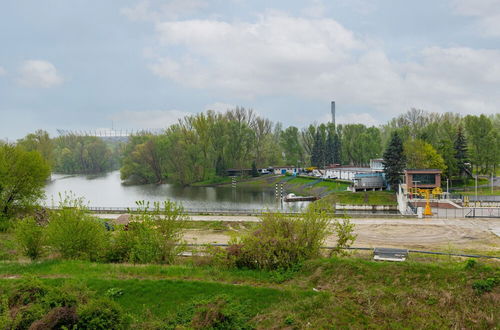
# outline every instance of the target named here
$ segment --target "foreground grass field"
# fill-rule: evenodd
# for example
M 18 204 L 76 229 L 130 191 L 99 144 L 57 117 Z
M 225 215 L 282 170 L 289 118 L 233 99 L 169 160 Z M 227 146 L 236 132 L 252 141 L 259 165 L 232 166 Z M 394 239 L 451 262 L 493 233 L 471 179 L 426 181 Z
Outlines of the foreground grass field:
M 304 263 L 300 268 L 287 271 L 268 271 L 225 269 L 207 265 L 202 257 L 184 260 L 183 264 L 169 266 L 153 265 L 103 264 L 78 261 L 64 261 L 52 260 L 36 263 L 0 262 L 0 294 L 12 292 L 23 276 L 37 276 L 50 286 L 60 286 L 65 282 L 74 282 L 87 287 L 101 297 L 113 292 L 121 292 L 112 298 L 131 316 L 133 328 L 158 328 L 170 326 L 192 306 L 193 302 L 222 295 L 242 313 L 240 328 L 429 328 L 433 329 L 458 328 L 494 329 L 500 325 L 500 289 L 498 285 L 485 290 L 479 285 L 489 279 L 500 281 L 500 270 L 498 263 L 485 261 L 443 260 L 397 263 L 373 262 L 366 256 L 352 256 L 348 258 L 332 258 L 315 260 Z M 188 328 L 194 325 L 188 322 Z

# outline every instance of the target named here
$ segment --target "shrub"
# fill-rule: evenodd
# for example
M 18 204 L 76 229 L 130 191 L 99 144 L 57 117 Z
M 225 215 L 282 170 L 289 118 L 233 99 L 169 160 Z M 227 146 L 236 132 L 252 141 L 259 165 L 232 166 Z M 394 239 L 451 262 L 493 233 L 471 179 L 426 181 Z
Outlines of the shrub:
M 82 259 L 94 261 L 99 259 L 108 243 L 108 233 L 102 221 L 90 215 L 83 203 L 81 199 L 75 199 L 67 198 L 61 202 L 59 208 L 51 214 L 49 223 L 47 227 L 47 241 L 48 245 L 66 259 Z
M 242 267 L 273 270 L 278 269 L 287 269 L 305 260 L 319 256 L 321 247 L 328 233 L 329 219 L 333 213 L 331 208 L 319 203 L 313 203 L 303 212 L 297 216 L 286 215 L 278 212 L 264 214 L 260 223 L 255 231 L 245 236 L 236 244 L 232 244 L 227 253 L 235 258 L 237 266 Z
M 87 304 L 78 309 L 78 315 L 79 319 L 78 324 L 78 329 L 125 329 L 128 325 L 128 321 L 126 316 L 118 304 L 106 298 L 100 298 L 102 299 L 92 300 Z
M 78 322 L 78 317 L 75 307 L 56 307 L 51 310 L 44 316 L 40 320 L 33 322 L 29 328 L 31 330 L 61 329 L 74 329 Z
M 168 264 L 173 262 L 176 257 L 184 248 L 182 241 L 183 230 L 185 227 L 185 221 L 189 219 L 181 205 L 168 201 L 166 201 L 161 204 L 157 202 L 151 208 L 147 202 L 137 202 L 138 210 L 132 213 L 131 220 L 126 231 L 120 231 L 116 232 L 112 240 L 111 252 L 108 258 L 118 261 L 128 261 L 136 263 L 161 263 Z
M 80 303 L 88 301 L 89 291 L 85 286 L 66 281 L 61 285 L 56 287 L 52 287 L 42 298 L 41 303 L 48 309 L 52 309 L 58 307 L 75 307 Z
M 212 298 L 195 300 L 180 312 L 175 319 L 168 324 L 172 328 L 216 329 L 253 329 L 248 323 L 249 318 L 245 306 L 237 302 L 225 295 L 218 295 Z
M 0 329 L 9 329 L 10 327 L 11 322 L 10 313 L 8 302 L 8 298 L 7 297 L 2 295 L 1 297 L 0 295 Z
M 9 307 L 27 305 L 31 303 L 38 302 L 45 296 L 48 291 L 48 287 L 44 284 L 38 279 L 34 277 L 27 277 L 20 282 L 17 287 L 12 293 L 9 298 L 8 303 Z
M 333 225 L 334 232 L 337 237 L 337 241 L 335 247 L 331 251 L 331 255 L 338 254 L 343 255 L 347 255 L 346 249 L 350 247 L 354 242 L 357 236 L 354 232 L 355 225 L 351 223 L 348 219 L 343 219 L 343 221 L 336 220 Z
M 44 237 L 44 227 L 37 224 L 36 220 L 32 217 L 28 217 L 21 220 L 19 220 L 15 226 L 15 236 L 17 244 L 24 255 L 28 257 L 32 260 L 36 260 L 41 256 L 43 251 Z
M 478 280 L 474 282 L 473 282 L 472 288 L 477 292 L 475 293 L 482 294 L 486 292 L 491 292 L 498 282 L 499 281 L 495 278 L 488 278 L 484 280 Z
M 6 232 L 10 230 L 12 226 L 13 223 L 10 218 L 4 215 L 0 214 L 0 232 Z
M 26 329 L 30 328 L 30 325 L 44 316 L 45 312 L 41 305 L 37 304 L 31 304 L 29 305 L 23 306 L 16 310 L 12 318 L 12 324 L 11 329 Z
M 464 268 L 465 270 L 469 270 L 475 268 L 477 264 L 477 261 L 473 259 L 468 259 L 465 264 Z

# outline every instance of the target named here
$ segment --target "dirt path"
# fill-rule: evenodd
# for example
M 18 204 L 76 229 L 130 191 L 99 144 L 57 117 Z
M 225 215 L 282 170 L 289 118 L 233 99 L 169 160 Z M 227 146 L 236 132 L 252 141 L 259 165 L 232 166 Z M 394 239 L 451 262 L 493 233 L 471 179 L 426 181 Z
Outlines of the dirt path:
M 464 250 L 497 251 L 500 256 L 500 238 L 491 232 L 493 227 L 498 228 L 500 221 L 484 220 L 411 220 L 355 219 L 351 222 L 356 224 L 355 232 L 358 236 L 354 246 L 365 247 L 395 247 L 417 249 L 447 249 Z M 228 243 L 232 231 L 201 230 L 193 229 L 186 232 L 185 238 L 188 242 L 201 244 L 210 243 Z M 333 235 L 327 238 L 326 245 L 335 245 L 336 239 Z

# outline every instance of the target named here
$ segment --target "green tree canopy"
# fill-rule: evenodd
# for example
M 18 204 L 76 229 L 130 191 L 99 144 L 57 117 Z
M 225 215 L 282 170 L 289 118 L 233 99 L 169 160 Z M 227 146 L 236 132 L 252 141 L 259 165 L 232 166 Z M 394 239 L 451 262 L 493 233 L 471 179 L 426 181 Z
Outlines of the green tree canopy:
M 383 155 L 384 161 L 383 160 L 384 170 L 385 176 L 388 183 L 393 190 L 397 187 L 401 180 L 401 176 L 405 168 L 406 162 L 402 141 L 397 131 L 394 131 L 391 136 L 391 139 Z
M 18 211 L 31 206 L 39 200 L 43 195 L 43 188 L 47 179 L 50 174 L 50 167 L 47 162 L 37 151 L 26 151 L 23 147 L 6 144 L 0 145 L 0 217 L 11 217 Z
M 446 170 L 446 165 L 442 157 L 430 144 L 418 139 L 414 139 L 406 142 L 404 146 L 404 150 L 405 156 L 407 160 L 407 167 L 415 169 L 435 169 Z

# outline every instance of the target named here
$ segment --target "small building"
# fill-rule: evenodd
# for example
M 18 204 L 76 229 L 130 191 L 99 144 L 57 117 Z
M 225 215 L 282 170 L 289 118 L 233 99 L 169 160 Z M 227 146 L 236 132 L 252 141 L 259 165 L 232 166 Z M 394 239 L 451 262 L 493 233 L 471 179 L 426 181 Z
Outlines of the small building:
M 292 166 L 275 166 L 277 167 L 273 167 L 273 170 L 274 174 L 281 174 L 283 175 L 288 174 L 293 175 L 297 175 L 300 173 L 300 169 L 296 167 Z
M 372 170 L 368 167 L 362 167 L 342 166 L 329 166 L 324 169 L 324 178 L 335 179 L 354 181 L 354 178 L 356 174 L 368 173 L 372 173 Z
M 353 186 L 354 190 L 365 190 L 363 191 L 372 190 L 382 190 L 387 185 L 384 178 L 384 174 L 380 172 L 374 172 L 372 173 L 358 173 L 354 175 L 354 184 Z
M 370 162 L 370 167 L 372 171 L 377 172 L 382 172 L 384 171 L 383 158 L 379 158 L 377 159 L 371 159 Z
M 437 187 L 441 187 L 441 175 L 442 171 L 438 169 L 406 169 L 404 173 L 406 188 L 409 192 L 413 188 L 429 189 L 433 189 Z

